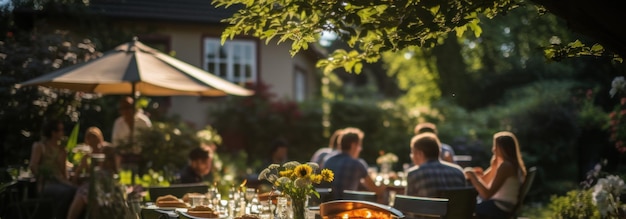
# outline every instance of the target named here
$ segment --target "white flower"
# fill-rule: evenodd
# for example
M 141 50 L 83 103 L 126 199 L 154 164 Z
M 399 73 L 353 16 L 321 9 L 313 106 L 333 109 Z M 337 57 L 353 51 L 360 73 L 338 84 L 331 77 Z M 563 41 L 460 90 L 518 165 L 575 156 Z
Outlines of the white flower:
M 611 90 L 609 91 L 612 98 L 616 93 L 623 92 L 626 90 L 626 82 L 624 77 L 623 76 L 619 76 L 614 78 L 611 84 L 612 86 Z
M 314 172 L 318 170 L 319 169 L 319 165 L 317 163 L 313 162 L 307 162 L 306 164 L 310 166 L 311 166 L 311 167 Z
M 379 164 L 386 163 L 394 163 L 398 161 L 398 157 L 395 154 L 391 153 L 387 153 L 378 157 L 376 162 Z
M 622 192 L 626 187 L 623 180 L 619 176 L 611 175 L 604 178 L 599 179 L 596 185 L 594 186 L 593 199 L 594 204 L 597 206 L 600 213 L 603 217 L 610 215 L 617 212 L 620 205 L 620 201 L 619 198 Z

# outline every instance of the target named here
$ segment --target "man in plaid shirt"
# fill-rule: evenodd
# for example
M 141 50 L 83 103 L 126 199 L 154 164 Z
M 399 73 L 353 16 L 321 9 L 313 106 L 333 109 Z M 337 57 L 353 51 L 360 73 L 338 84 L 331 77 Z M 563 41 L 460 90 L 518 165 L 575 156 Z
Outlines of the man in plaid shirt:
M 411 158 L 415 166 L 407 170 L 408 174 L 407 181 L 407 187 L 405 191 L 406 195 L 425 197 L 436 197 L 441 189 L 466 186 L 466 180 L 461 167 L 456 164 L 444 161 L 440 159 L 441 148 L 441 144 L 437 136 L 433 133 L 422 133 L 413 137 L 411 141 Z

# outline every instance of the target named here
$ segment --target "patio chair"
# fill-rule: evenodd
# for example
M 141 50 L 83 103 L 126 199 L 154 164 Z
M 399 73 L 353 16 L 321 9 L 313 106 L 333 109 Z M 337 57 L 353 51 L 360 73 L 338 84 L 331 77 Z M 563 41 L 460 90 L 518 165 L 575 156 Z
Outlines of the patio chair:
M 405 215 L 404 219 L 423 218 L 443 218 L 447 214 L 448 208 L 448 204 L 449 200 L 441 198 L 432 198 L 412 196 L 402 195 L 396 195 L 394 201 L 394 208 L 400 211 Z
M 154 186 L 148 187 L 148 192 L 151 200 L 154 201 L 160 196 L 171 195 L 181 198 L 188 193 L 203 193 L 201 194 L 207 193 L 209 186 L 204 183 L 192 183 L 190 184 L 176 184 L 168 186 Z
M 447 188 L 449 189 L 439 190 L 438 198 L 445 198 L 449 200 L 448 205 L 448 211 L 444 218 L 449 219 L 468 219 L 473 218 L 474 213 L 478 194 L 474 187 L 468 186 L 470 187 Z
M 513 210 L 510 218 L 517 218 L 517 217 L 521 212 L 524 200 L 530 189 L 536 175 L 537 169 L 536 167 L 531 167 L 527 169 L 527 174 L 525 180 L 521 186 L 520 189 L 519 194 L 518 201 Z
M 344 190 L 343 192 L 342 199 L 347 200 L 359 200 L 372 202 L 376 203 L 377 201 L 376 193 L 374 192 L 364 191 L 348 190 Z

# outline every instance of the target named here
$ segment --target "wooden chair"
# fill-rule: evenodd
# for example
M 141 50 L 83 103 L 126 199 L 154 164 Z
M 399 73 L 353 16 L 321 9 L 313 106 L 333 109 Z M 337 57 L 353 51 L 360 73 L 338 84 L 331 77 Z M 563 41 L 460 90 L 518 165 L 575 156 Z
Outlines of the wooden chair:
M 527 174 L 525 179 L 523 183 L 520 188 L 518 196 L 518 201 L 514 208 L 512 212 L 511 218 L 517 218 L 517 217 L 521 212 L 524 200 L 530 189 L 536 175 L 537 169 L 536 167 L 531 167 L 527 169 Z
M 441 198 L 432 198 L 412 196 L 402 195 L 396 195 L 394 201 L 394 208 L 404 213 L 406 219 L 419 218 L 443 218 L 447 214 L 448 208 L 448 204 L 449 200 Z
M 449 200 L 448 205 L 448 212 L 444 218 L 449 219 L 468 219 L 472 218 L 475 210 L 476 202 L 478 193 L 474 187 L 468 186 L 470 187 L 447 188 L 449 189 L 439 190 L 438 197 L 445 198 Z
M 160 196 L 171 195 L 181 198 L 188 193 L 203 193 L 201 194 L 207 193 L 209 186 L 204 183 L 192 183 L 190 184 L 176 184 L 169 186 L 154 186 L 148 187 L 148 192 L 151 200 L 154 201 Z
M 363 191 L 348 190 L 344 190 L 343 192 L 342 199 L 347 200 L 359 200 L 373 202 L 377 202 L 377 198 L 375 192 Z

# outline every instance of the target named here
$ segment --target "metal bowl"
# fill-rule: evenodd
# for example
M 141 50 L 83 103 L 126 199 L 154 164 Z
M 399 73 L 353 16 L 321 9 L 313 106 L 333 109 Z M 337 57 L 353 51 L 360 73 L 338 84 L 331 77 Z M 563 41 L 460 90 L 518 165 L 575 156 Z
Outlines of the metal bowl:
M 320 215 L 322 218 L 326 218 L 330 216 L 334 216 L 341 213 L 353 210 L 366 208 L 375 212 L 379 212 L 388 213 L 391 217 L 400 218 L 404 218 L 404 214 L 398 210 L 392 207 L 372 202 L 356 200 L 334 200 L 336 201 L 331 201 L 320 204 Z

